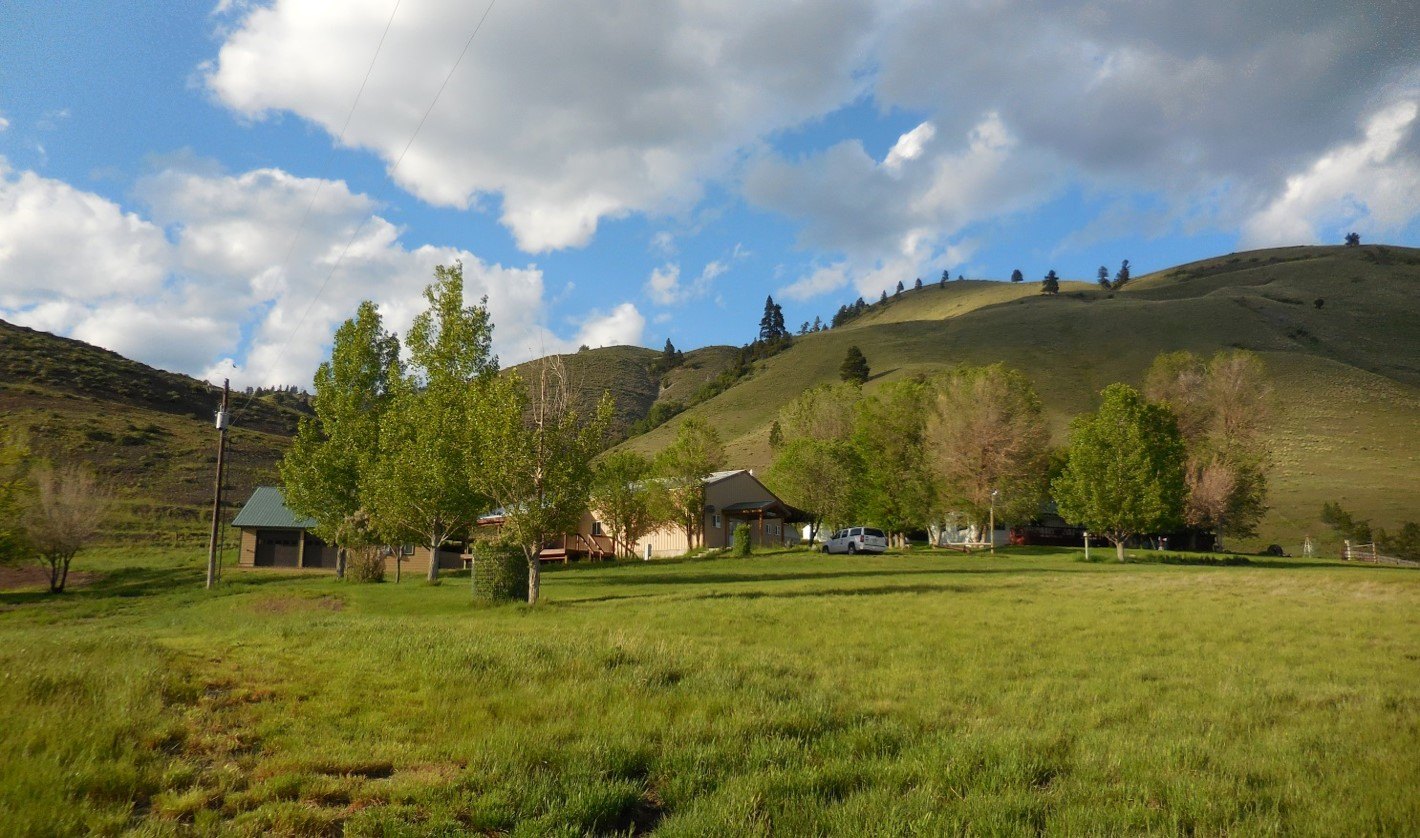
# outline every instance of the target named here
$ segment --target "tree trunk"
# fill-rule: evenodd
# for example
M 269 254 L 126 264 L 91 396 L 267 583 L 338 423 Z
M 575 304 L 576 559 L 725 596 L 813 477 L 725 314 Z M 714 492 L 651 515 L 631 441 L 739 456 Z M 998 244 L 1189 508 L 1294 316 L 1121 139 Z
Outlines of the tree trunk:
M 539 549 L 538 553 L 534 553 L 528 556 L 529 567 L 528 584 L 528 596 L 527 601 L 529 605 L 536 605 L 540 596 L 540 559 L 538 555 Z
M 1124 542 L 1125 538 L 1121 537 L 1114 540 L 1117 552 L 1117 558 L 1120 563 L 1125 562 Z
M 431 538 L 429 567 L 427 573 L 427 581 L 432 584 L 437 582 L 439 578 L 439 548 L 443 539 Z
M 337 580 L 343 580 L 345 575 L 347 556 L 347 549 L 344 547 L 337 547 L 337 557 L 336 576 Z
M 50 570 L 49 577 L 49 585 L 50 593 L 58 593 L 62 590 L 59 584 L 59 563 L 58 559 L 54 557 L 47 558 Z
M 402 549 L 397 545 L 394 550 L 395 566 L 395 581 L 397 585 L 401 580 L 402 558 Z
M 59 581 L 59 587 L 58 592 L 63 592 L 67 584 L 67 577 L 72 559 L 72 555 L 68 555 L 63 558 Z

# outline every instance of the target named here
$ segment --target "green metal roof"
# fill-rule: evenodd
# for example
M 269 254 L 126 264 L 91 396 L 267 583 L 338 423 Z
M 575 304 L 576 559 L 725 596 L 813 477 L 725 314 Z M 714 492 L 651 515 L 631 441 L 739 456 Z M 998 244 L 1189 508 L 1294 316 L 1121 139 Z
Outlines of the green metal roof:
M 307 529 L 315 526 L 314 518 L 297 518 L 285 505 L 284 498 L 279 488 L 272 486 L 262 486 L 256 488 L 252 495 L 233 520 L 232 525 L 237 527 Z

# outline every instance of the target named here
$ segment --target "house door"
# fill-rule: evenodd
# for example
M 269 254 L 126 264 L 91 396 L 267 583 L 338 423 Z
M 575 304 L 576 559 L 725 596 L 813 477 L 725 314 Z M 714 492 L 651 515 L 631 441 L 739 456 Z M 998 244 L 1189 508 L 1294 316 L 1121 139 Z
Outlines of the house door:
M 260 530 L 257 534 L 257 542 L 254 560 L 255 566 L 276 567 L 296 567 L 298 562 L 300 531 L 275 530 Z

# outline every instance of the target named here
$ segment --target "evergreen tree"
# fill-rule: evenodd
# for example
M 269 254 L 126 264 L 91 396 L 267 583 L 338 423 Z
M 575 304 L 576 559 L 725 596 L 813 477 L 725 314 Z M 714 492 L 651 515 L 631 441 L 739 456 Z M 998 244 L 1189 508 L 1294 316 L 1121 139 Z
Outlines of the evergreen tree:
M 1055 271 L 1051 269 L 1042 281 L 1041 293 L 1052 295 L 1058 294 L 1059 290 L 1059 281 Z
M 904 290 L 904 286 L 902 282 L 898 281 L 894 294 L 894 296 L 900 295 Z
M 809 321 L 804 321 L 799 329 L 798 334 L 802 336 L 810 332 L 811 327 Z
M 1097 279 L 1098 283 L 1102 288 L 1107 289 L 1111 288 L 1108 269 L 1104 266 L 1099 266 L 1097 273 Z
M 831 319 L 831 327 L 837 327 L 843 325 L 850 317 L 849 309 L 847 305 L 842 305 Z
M 1129 281 L 1130 277 L 1130 264 L 1128 259 L 1124 259 L 1119 270 L 1116 274 L 1113 286 L 1115 288 L 1119 288 Z
M 771 426 L 769 436 L 769 444 L 772 450 L 778 451 L 783 445 L 784 441 L 782 428 L 778 419 L 775 419 Z
M 1024 277 L 1022 271 L 1019 269 L 1014 269 L 1010 278 L 1010 282 L 1017 283 L 1023 282 Z
M 923 286 L 921 277 L 917 277 L 915 283 L 914 290 L 920 290 Z
M 1345 237 L 1345 245 L 1348 247 L 1352 247 L 1359 246 L 1361 240 L 1359 234 L 1355 232 L 1350 232 Z
M 887 301 L 887 294 L 886 290 L 882 290 L 879 302 L 882 303 Z
M 767 296 L 762 317 L 759 326 L 758 341 L 767 343 L 773 340 L 775 335 L 775 304 L 771 296 Z
M 865 357 L 857 345 L 849 346 L 840 368 L 840 376 L 843 381 L 862 383 L 867 382 L 870 372 L 869 367 Z
M 939 281 L 939 287 L 945 287 L 950 278 L 949 270 L 944 270 Z
M 772 335 L 771 340 L 778 340 L 788 336 L 788 331 L 786 327 L 784 318 L 781 306 L 775 302 L 772 307 Z
M 867 304 L 862 296 L 859 296 L 855 301 L 852 308 L 855 315 L 860 313 L 867 308 Z
M 823 330 L 823 325 L 822 321 L 820 317 L 816 315 L 811 330 L 814 332 L 819 332 Z

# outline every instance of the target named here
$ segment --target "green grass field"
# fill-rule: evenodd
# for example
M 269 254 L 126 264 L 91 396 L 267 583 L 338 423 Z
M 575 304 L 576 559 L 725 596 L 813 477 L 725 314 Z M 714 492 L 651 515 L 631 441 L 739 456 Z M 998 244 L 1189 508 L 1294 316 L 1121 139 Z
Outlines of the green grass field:
M 994 557 L 919 552 L 873 558 L 804 554 L 559 568 L 545 576 L 543 606 L 472 606 L 465 576 L 438 586 L 340 584 L 328 576 L 229 571 L 220 592 L 203 592 L 197 554 L 123 549 L 81 557 L 75 568 L 107 575 L 62 597 L 0 591 L 0 832 L 7 834 L 466 834 L 925 834 L 989 833 L 1414 834 L 1420 823 L 1420 571 L 1277 560 L 1237 568 L 1083 562 L 1071 551 L 1004 552 Z

